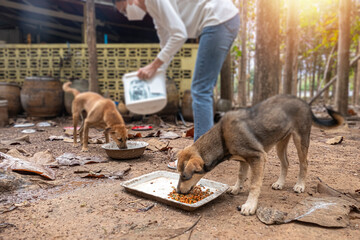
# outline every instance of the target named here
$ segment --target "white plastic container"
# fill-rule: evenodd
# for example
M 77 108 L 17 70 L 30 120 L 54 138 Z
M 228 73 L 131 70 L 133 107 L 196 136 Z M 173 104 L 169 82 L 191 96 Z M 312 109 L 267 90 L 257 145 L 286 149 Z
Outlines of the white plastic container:
M 161 111 L 165 107 L 167 103 L 166 90 L 166 78 L 164 70 L 158 70 L 154 77 L 148 80 L 142 80 L 137 77 L 137 72 L 132 72 L 128 73 L 123 76 L 124 90 L 125 100 L 125 104 L 129 111 L 133 113 L 142 115 L 151 114 Z

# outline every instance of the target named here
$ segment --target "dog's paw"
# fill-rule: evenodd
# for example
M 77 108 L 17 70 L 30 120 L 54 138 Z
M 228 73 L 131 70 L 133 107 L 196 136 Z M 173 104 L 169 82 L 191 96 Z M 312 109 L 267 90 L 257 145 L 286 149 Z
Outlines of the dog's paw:
M 247 202 L 241 206 L 241 214 L 247 216 L 255 214 L 257 207 L 257 203 L 249 202 L 251 203 Z
M 90 150 L 87 148 L 82 148 L 82 150 L 80 151 L 84 152 L 88 152 Z
M 297 193 L 303 193 L 305 189 L 305 184 L 301 184 L 297 183 L 294 187 L 293 190 Z
M 241 191 L 242 193 L 243 187 L 231 186 L 230 186 L 228 190 L 227 189 L 227 193 L 234 195 L 238 195 Z
M 272 189 L 276 190 L 280 190 L 283 189 L 284 184 L 278 181 L 272 184 Z

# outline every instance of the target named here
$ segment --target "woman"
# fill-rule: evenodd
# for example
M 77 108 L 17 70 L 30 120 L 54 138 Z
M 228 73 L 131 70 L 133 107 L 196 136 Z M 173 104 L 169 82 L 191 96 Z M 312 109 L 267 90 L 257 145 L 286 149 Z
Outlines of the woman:
M 237 35 L 239 30 L 240 20 L 238 10 L 231 0 L 115 0 L 116 8 L 130 20 L 142 20 L 147 13 L 152 17 L 160 42 L 161 50 L 155 59 L 148 65 L 138 70 L 138 77 L 142 79 L 148 79 L 152 77 L 160 67 L 166 69 L 174 55 L 180 50 L 182 46 L 188 38 L 199 38 L 199 44 L 197 57 L 193 74 L 191 89 L 193 114 L 194 120 L 194 142 L 214 125 L 213 116 L 213 91 L 223 63 L 233 42 Z M 176 168 L 176 163 L 170 163 L 169 168 Z

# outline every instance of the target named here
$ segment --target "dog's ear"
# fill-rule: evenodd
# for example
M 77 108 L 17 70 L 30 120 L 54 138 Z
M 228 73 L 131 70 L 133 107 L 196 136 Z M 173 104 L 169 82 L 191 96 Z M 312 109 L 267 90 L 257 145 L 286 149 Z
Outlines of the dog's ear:
M 203 167 L 204 165 L 204 163 L 201 157 L 192 157 L 187 163 L 182 174 L 185 179 L 190 179 L 193 175 L 195 173 L 204 173 Z

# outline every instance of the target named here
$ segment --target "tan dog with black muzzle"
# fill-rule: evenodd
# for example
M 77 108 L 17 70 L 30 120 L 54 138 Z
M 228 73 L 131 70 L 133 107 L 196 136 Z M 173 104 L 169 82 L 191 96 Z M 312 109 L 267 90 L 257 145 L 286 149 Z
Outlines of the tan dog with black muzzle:
M 79 130 L 80 140 L 82 144 L 82 151 L 88 151 L 88 133 L 90 127 L 96 127 L 104 129 L 105 141 L 109 143 L 109 134 L 119 148 L 127 148 L 126 142 L 128 135 L 124 120 L 116 108 L 116 106 L 112 100 L 107 99 L 96 93 L 92 92 L 85 92 L 81 93 L 76 89 L 70 87 L 71 82 L 63 83 L 63 91 L 74 94 L 74 99 L 72 103 L 73 131 L 74 146 L 77 146 L 77 127 L 80 117 L 84 118 Z
M 329 109 L 327 110 L 332 119 L 320 120 L 314 116 L 309 105 L 304 101 L 291 95 L 276 95 L 250 108 L 227 112 L 220 121 L 211 129 L 190 146 L 181 151 L 178 156 L 178 169 L 180 176 L 176 192 L 185 194 L 189 192 L 204 175 L 220 163 L 227 159 L 240 161 L 240 168 L 236 184 L 227 190 L 233 194 L 239 194 L 247 177 L 249 166 L 251 170 L 250 189 L 247 201 L 241 207 L 241 214 L 246 215 L 252 215 L 256 211 L 264 174 L 264 169 L 268 151 L 276 145 L 277 154 L 281 162 L 281 173 L 277 181 L 272 185 L 272 189 L 282 189 L 285 183 L 289 163 L 287 157 L 287 146 L 291 136 L 297 149 L 300 165 L 298 180 L 294 187 L 294 191 L 299 193 L 304 192 L 308 164 L 307 156 L 310 139 L 311 125 L 324 129 L 328 129 L 340 126 L 345 120 L 340 114 Z

